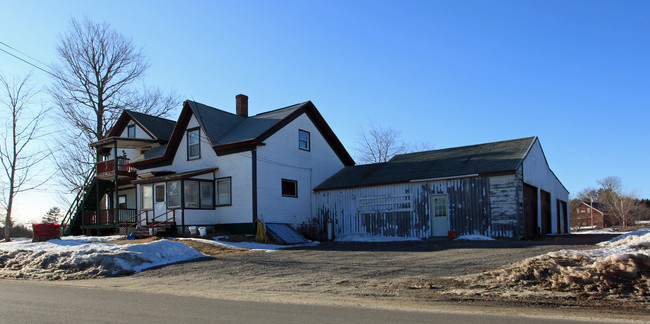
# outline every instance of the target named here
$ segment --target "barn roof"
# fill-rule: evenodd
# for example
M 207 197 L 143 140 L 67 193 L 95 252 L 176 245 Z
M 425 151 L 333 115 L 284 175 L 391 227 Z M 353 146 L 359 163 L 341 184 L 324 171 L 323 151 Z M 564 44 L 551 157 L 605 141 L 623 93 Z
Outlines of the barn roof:
M 518 139 L 467 146 L 405 154 L 397 155 L 387 162 L 381 163 L 346 167 L 316 187 L 315 190 L 322 190 L 407 182 L 421 180 L 463 176 L 512 172 L 517 169 L 538 137 L 529 137 Z

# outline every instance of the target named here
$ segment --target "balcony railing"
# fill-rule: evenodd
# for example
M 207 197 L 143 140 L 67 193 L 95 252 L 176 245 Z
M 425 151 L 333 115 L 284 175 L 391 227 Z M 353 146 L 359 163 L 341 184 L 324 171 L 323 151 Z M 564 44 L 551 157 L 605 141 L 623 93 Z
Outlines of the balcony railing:
M 110 160 L 97 163 L 97 175 L 99 176 L 114 175 L 115 169 L 115 159 Z M 117 159 L 118 164 L 117 167 L 117 171 L 118 175 L 125 175 L 130 176 L 135 175 L 136 170 L 129 165 L 129 158 L 119 157 Z
M 100 210 L 98 214 L 96 211 L 86 211 L 84 214 L 84 225 L 115 225 L 116 223 L 114 210 Z M 133 219 L 136 214 L 136 209 L 129 209 L 119 208 L 117 215 L 118 215 L 119 223 L 124 223 L 128 221 Z

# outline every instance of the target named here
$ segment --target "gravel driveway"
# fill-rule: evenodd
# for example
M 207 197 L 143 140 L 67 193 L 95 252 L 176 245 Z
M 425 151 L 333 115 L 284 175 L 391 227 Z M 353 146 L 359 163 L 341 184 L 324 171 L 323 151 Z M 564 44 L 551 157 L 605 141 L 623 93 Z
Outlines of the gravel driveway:
M 552 251 L 567 249 L 594 249 L 594 244 L 612 237 L 607 235 L 573 235 L 564 237 L 552 237 L 537 241 L 498 240 L 494 241 L 468 241 L 430 240 L 413 242 L 369 243 L 323 243 L 319 246 L 266 252 L 237 253 L 151 269 L 131 276 L 77 281 L 81 285 L 112 287 L 123 289 L 231 299 L 298 300 L 302 302 L 326 299 L 337 301 L 362 297 L 371 299 L 417 297 L 408 287 L 410 283 L 427 278 L 470 274 L 493 269 Z

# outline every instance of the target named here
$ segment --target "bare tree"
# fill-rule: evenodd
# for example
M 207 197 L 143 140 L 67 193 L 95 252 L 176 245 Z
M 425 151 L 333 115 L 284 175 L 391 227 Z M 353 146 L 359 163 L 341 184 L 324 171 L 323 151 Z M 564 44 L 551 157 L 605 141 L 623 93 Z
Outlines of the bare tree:
M 596 199 L 605 206 L 606 212 L 619 222 L 623 227 L 625 229 L 639 213 L 639 201 L 634 192 L 627 192 L 623 187 L 621 179 L 619 177 L 609 176 L 597 181 L 600 187 L 596 192 L 592 189 L 591 193 L 597 196 Z
M 23 79 L 8 80 L 0 74 L 0 85 L 2 89 L 2 107 L 6 116 L 2 134 L 0 134 L 0 161 L 4 171 L 2 179 L 5 184 L 2 191 L 2 206 L 5 211 L 5 241 L 11 241 L 12 215 L 15 197 L 20 193 L 35 189 L 47 180 L 38 181 L 36 166 L 49 155 L 42 150 L 34 150 L 33 145 L 41 133 L 46 111 L 42 109 L 34 113 L 30 109 L 30 102 L 37 92 L 29 83 L 29 75 Z
M 141 49 L 136 48 L 131 39 L 115 31 L 106 23 L 97 23 L 85 18 L 80 21 L 71 18 L 70 27 L 60 40 L 57 49 L 61 62 L 53 67 L 55 77 L 54 84 L 49 91 L 62 114 L 63 122 L 71 125 L 66 138 L 60 138 L 58 146 L 67 148 L 57 153 L 57 164 L 61 169 L 68 168 L 62 173 L 72 190 L 78 188 L 92 166 L 92 160 L 88 161 L 87 147 L 89 143 L 103 139 L 124 109 L 128 109 L 157 116 L 163 116 L 180 103 L 173 95 L 166 95 L 157 89 L 147 88 L 139 84 L 147 69 L 149 64 Z
M 360 155 L 359 162 L 366 163 L 380 163 L 389 161 L 394 156 L 399 154 L 423 151 L 432 150 L 433 146 L 431 144 L 424 142 L 409 144 L 403 141 L 400 131 L 389 127 L 378 126 L 371 122 L 369 130 L 367 130 L 362 127 L 359 132 L 358 142 L 358 146 L 357 150 Z
M 358 143 L 360 147 L 358 150 L 361 155 L 359 160 L 364 163 L 377 163 L 386 162 L 396 155 L 407 152 L 407 146 L 401 138 L 401 133 L 397 130 L 391 128 L 379 126 L 371 123 L 371 128 L 367 131 L 361 127 Z

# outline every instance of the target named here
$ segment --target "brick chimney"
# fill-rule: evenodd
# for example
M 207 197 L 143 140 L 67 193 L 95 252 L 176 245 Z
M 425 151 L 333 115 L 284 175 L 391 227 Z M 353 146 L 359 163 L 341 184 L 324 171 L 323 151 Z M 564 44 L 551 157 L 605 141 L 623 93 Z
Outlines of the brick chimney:
M 239 116 L 248 117 L 248 96 L 247 96 L 243 94 L 240 94 L 236 95 L 236 114 Z

